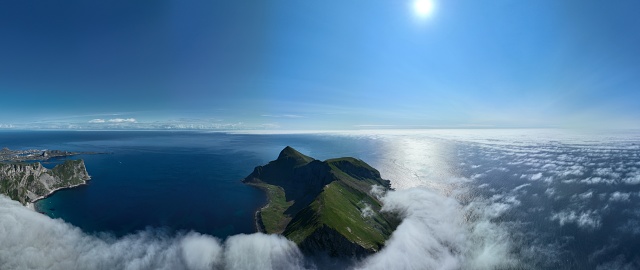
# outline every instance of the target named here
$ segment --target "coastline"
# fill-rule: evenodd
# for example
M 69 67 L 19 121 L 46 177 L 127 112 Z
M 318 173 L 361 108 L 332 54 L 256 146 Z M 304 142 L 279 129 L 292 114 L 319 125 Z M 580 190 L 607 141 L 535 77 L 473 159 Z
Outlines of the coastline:
M 87 185 L 87 181 L 91 180 L 91 177 L 87 178 L 89 179 L 83 180 L 83 183 L 78 184 L 66 187 L 61 187 L 51 190 L 48 194 L 41 196 L 37 198 L 31 202 L 29 202 L 25 205 L 27 208 L 37 212 L 35 208 L 35 203 L 40 200 L 44 199 L 52 195 L 58 191 L 66 189 L 69 189 L 84 185 Z
M 271 200 L 268 193 L 268 189 L 258 183 L 249 182 L 245 182 L 247 185 L 255 187 L 265 192 L 266 198 L 266 204 L 263 206 L 257 209 L 254 214 L 255 227 L 257 232 L 263 233 L 267 233 L 262 220 L 261 214 L 263 209 L 269 207 Z
M 262 207 L 254 213 L 254 217 L 255 223 L 256 231 L 262 233 L 266 233 L 266 230 L 264 229 L 264 225 L 263 225 L 261 216 L 262 210 L 264 207 Z M 267 204 L 265 207 L 267 207 L 269 205 Z

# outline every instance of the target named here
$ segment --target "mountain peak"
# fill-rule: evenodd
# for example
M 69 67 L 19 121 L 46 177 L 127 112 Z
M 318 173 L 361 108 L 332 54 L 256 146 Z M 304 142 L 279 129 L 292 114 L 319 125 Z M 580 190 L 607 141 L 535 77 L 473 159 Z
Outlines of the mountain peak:
M 286 146 L 280 153 L 278 159 L 290 156 L 293 156 L 304 155 L 290 146 Z
M 293 148 L 289 146 L 286 146 L 280 153 L 278 157 L 278 160 L 295 160 L 296 165 L 303 165 L 308 163 L 314 160 L 314 159 L 299 152 Z

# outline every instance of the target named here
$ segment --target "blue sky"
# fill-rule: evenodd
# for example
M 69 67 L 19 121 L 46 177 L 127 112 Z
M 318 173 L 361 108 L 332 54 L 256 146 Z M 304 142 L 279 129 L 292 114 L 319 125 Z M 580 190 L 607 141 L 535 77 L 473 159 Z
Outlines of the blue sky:
M 430 16 L 418 16 L 413 8 L 413 0 L 279 1 L 124 1 L 36 1 L 24 0 L 0 2 L 0 127 L 99 128 L 224 128 L 335 129 L 394 127 L 607 127 L 640 128 L 640 21 L 638 1 L 565 1 L 545 0 L 529 1 L 499 0 L 493 1 L 433 0 L 434 10 Z

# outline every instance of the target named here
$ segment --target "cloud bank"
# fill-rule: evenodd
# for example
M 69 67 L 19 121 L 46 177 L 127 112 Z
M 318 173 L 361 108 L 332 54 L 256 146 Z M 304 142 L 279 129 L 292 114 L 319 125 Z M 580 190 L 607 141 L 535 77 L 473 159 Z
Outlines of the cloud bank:
M 137 123 L 137 120 L 134 118 L 120 118 L 106 119 L 108 120 L 97 118 L 98 119 L 93 119 L 87 122 L 92 123 Z
M 368 258 L 357 268 L 359 269 L 459 269 L 464 259 L 465 238 L 467 234 L 462 226 L 454 226 L 460 223 L 459 217 L 460 208 L 455 200 L 447 199 L 425 190 L 416 188 L 398 192 L 389 192 L 383 199 L 384 205 L 382 210 L 398 212 L 404 219 L 387 243 L 385 248 L 375 255 Z
M 165 269 L 169 270 L 176 269 L 301 269 L 303 256 L 294 244 L 281 236 L 259 234 L 231 236 L 224 244 L 214 237 L 192 232 L 175 236 L 169 236 L 157 231 L 147 230 L 118 239 L 107 236 L 96 236 L 85 234 L 81 230 L 58 219 L 53 219 L 28 209 L 0 194 L 0 269 Z
M 0 194 L 0 269 L 225 269 L 312 269 L 325 267 L 314 265 L 312 258 L 305 258 L 294 243 L 279 235 L 268 235 L 260 233 L 231 236 L 224 242 L 214 237 L 193 232 L 169 235 L 151 229 L 117 239 L 103 235 L 88 235 L 77 228 L 59 219 L 53 219 L 28 209 Z M 381 199 L 385 202 L 384 210 L 400 213 L 404 219 L 381 251 L 359 262 L 350 262 L 355 269 L 491 269 L 509 264 L 508 249 L 500 243 L 488 244 L 494 236 L 474 225 L 469 227 L 462 219 L 463 209 L 455 199 L 446 197 L 425 188 L 413 188 L 406 190 L 389 192 Z

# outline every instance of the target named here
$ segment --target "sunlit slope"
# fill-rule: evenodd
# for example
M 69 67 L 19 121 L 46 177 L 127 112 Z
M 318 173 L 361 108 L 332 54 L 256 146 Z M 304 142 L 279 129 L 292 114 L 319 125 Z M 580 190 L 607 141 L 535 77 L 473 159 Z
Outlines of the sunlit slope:
M 47 195 L 53 191 L 62 188 L 83 184 L 90 178 L 86 170 L 83 160 L 66 160 L 65 162 L 56 166 L 50 170 L 44 167 L 39 163 L 0 163 L 0 193 L 4 194 L 15 200 L 25 204 L 32 202 L 39 197 Z
M 258 216 L 258 223 L 266 233 L 281 233 L 299 245 L 303 251 L 311 253 L 326 252 L 332 256 L 356 256 L 371 253 L 379 250 L 395 228 L 396 223 L 386 216 L 380 213 L 381 202 L 369 194 L 373 185 L 377 185 L 384 189 L 390 189 L 389 181 L 381 178 L 379 172 L 364 162 L 354 158 L 343 158 L 318 161 L 302 154 L 290 147 L 286 147 L 275 160 L 264 166 L 257 167 L 251 175 L 244 179 L 245 183 L 257 186 L 267 191 L 269 202 L 267 206 L 261 210 Z

